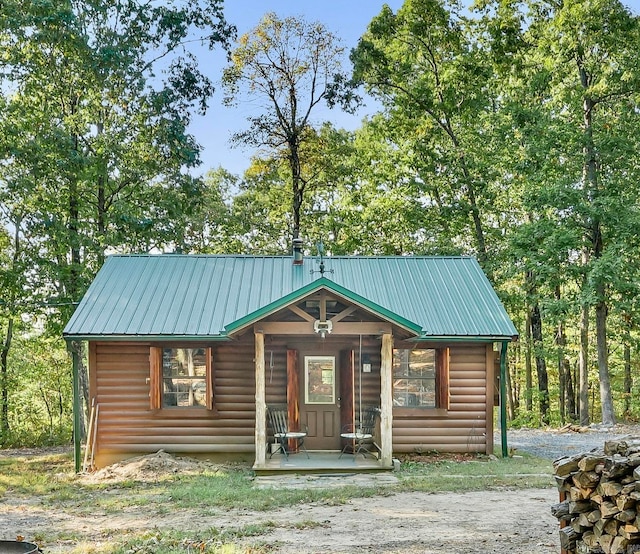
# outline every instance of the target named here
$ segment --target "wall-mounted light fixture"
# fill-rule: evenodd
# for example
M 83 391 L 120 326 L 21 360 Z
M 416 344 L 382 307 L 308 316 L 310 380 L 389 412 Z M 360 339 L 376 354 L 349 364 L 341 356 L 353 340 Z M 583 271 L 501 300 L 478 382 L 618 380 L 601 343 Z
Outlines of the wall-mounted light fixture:
M 314 325 L 314 331 L 319 334 L 320 334 L 321 338 L 325 338 L 326 334 L 331 334 L 333 325 L 331 321 L 325 321 L 315 320 Z
M 369 355 L 365 354 L 362 357 L 362 372 L 365 373 L 371 373 L 372 369 L 372 366 L 371 361 Z

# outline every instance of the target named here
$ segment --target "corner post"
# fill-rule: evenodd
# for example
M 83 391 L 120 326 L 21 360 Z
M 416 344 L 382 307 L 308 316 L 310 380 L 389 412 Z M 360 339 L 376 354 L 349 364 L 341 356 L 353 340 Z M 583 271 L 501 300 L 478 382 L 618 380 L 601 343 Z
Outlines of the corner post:
M 384 467 L 391 467 L 393 462 L 392 411 L 393 404 L 392 377 L 393 337 L 389 332 L 382 335 L 381 359 L 381 423 L 380 427 L 381 443 L 381 460 Z
M 255 331 L 255 384 L 256 388 L 255 397 L 255 411 L 256 415 L 255 428 L 255 467 L 263 467 L 266 463 L 266 444 L 267 440 L 266 431 L 266 386 L 265 373 L 264 350 L 264 333 L 260 331 Z
M 500 416 L 501 436 L 502 458 L 508 458 L 507 430 L 507 402 L 506 379 L 506 366 L 508 342 L 503 340 L 501 348 L 500 361 Z
M 79 369 L 80 363 L 78 351 L 78 346 L 76 341 L 67 341 L 67 351 L 71 354 L 72 362 L 72 376 L 73 398 L 73 432 L 74 454 L 74 464 L 76 473 L 80 473 L 81 463 L 81 419 L 80 384 Z

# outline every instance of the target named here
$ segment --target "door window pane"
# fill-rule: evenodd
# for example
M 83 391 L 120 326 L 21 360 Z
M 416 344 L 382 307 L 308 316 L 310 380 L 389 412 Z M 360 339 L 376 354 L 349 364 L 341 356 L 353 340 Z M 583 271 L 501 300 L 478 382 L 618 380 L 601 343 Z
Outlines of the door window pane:
M 331 356 L 305 356 L 305 403 L 310 404 L 335 404 L 335 358 Z

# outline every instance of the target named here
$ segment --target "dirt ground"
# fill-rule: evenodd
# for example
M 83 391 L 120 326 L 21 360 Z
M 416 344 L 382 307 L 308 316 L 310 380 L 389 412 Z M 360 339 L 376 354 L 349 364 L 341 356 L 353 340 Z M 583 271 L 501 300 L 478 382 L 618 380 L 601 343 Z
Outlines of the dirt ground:
M 550 514 L 550 504 L 557 502 L 557 491 L 550 489 L 507 490 L 454 494 L 401 493 L 351 500 L 345 504 L 309 503 L 267 512 L 254 512 L 242 509 L 199 512 L 190 509 L 161 515 L 146 507 L 128 508 L 117 516 L 97 512 L 82 516 L 48 509 L 36 500 L 15 502 L 9 497 L 0 501 L 0 539 L 12 539 L 21 534 L 27 541 L 38 535 L 45 536 L 64 531 L 87 539 L 87 551 L 91 545 L 96 547 L 121 531 L 148 530 L 153 528 L 200 532 L 212 528 L 220 530 L 270 522 L 269 534 L 244 539 L 249 553 L 251 544 L 272 544 L 270 551 L 284 554 L 370 552 L 392 553 L 503 554 L 545 554 L 559 552 L 557 522 Z M 115 482 L 127 479 L 152 480 L 165 473 L 200 471 L 199 462 L 187 459 L 179 459 L 160 453 L 113 466 L 81 479 L 90 482 Z M 46 544 L 45 553 L 61 553 L 73 550 L 74 544 Z

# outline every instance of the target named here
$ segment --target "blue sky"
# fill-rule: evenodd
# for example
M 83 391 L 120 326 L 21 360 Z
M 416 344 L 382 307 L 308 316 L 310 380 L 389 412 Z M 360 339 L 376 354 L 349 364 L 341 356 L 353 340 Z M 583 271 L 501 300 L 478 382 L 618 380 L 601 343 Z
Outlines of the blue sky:
M 404 0 L 325 0 L 320 1 L 300 0 L 225 0 L 225 14 L 227 21 L 236 25 L 239 36 L 256 26 L 263 14 L 273 10 L 279 17 L 300 16 L 309 21 L 320 21 L 341 40 L 348 52 L 353 48 L 373 17 L 378 14 L 385 2 L 395 11 L 402 6 Z M 230 147 L 229 140 L 232 133 L 246 128 L 247 107 L 229 108 L 222 105 L 222 88 L 220 84 L 221 71 L 226 64 L 223 52 L 207 52 L 201 58 L 203 66 L 216 85 L 216 91 L 209 103 L 209 109 L 204 117 L 196 116 L 190 130 L 203 148 L 201 156 L 203 163 L 197 173 L 202 173 L 221 166 L 233 173 L 240 174 L 248 167 L 251 151 Z M 328 120 L 338 127 L 354 129 L 367 114 L 375 109 L 370 103 L 353 116 L 345 115 L 337 109 L 316 111 L 316 122 Z M 633 13 L 640 14 L 640 0 L 623 0 Z M 349 70 L 348 60 L 345 60 L 345 68 Z

